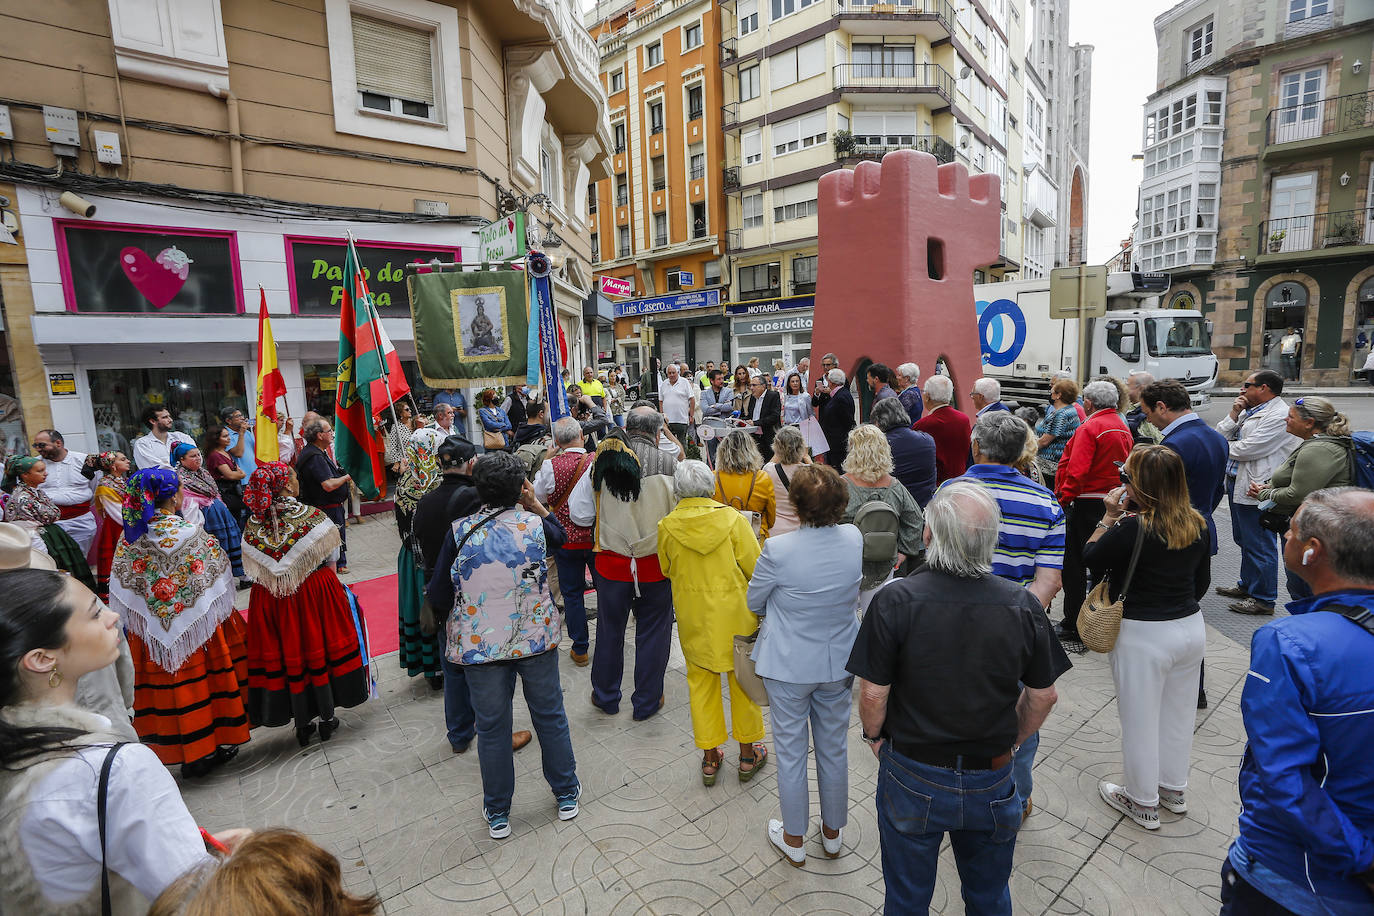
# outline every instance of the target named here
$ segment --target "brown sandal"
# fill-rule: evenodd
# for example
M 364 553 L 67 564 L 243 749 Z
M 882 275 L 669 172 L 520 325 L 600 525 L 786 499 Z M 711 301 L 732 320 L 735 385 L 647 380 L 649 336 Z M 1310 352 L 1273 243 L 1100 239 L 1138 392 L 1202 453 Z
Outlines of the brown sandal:
M 754 757 L 748 758 L 741 755 L 739 759 L 738 776 L 741 783 L 749 782 L 764 766 L 768 758 L 768 749 L 761 743 L 753 743 Z
M 704 751 L 701 767 L 703 785 L 708 787 L 713 786 L 716 782 L 719 770 L 723 763 L 723 751 L 719 748 Z

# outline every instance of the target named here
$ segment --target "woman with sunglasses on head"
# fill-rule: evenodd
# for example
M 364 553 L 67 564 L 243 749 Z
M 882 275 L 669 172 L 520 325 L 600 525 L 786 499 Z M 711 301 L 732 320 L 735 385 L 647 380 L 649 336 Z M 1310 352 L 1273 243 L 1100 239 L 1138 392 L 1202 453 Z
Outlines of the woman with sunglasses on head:
M 1304 396 L 1296 399 L 1289 407 L 1285 431 L 1303 441 L 1273 473 L 1268 481 L 1250 483 L 1248 495 L 1260 501 L 1262 507 L 1272 500 L 1272 507 L 1261 515 L 1261 524 L 1272 518 L 1273 530 L 1281 527 L 1286 530 L 1285 518 L 1290 519 L 1307 496 L 1320 489 L 1352 485 L 1353 481 L 1352 453 L 1353 443 L 1348 419 L 1328 399 L 1318 396 Z M 1295 600 L 1312 596 L 1311 588 L 1299 577 L 1285 569 L 1286 580 L 1290 597 Z
M 0 888 L 4 888 L 4 912 L 39 914 L 97 914 L 102 912 L 102 872 L 109 872 L 110 913 L 140 913 L 183 872 L 209 860 L 204 841 L 170 774 L 149 747 L 125 743 L 108 719 L 76 706 L 77 681 L 111 664 L 118 657 L 120 618 L 79 581 L 51 570 L 20 569 L 0 573 L 0 591 L 7 597 L 0 605 L 0 799 Z M 101 842 L 100 800 L 104 782 L 105 838 Z M 236 843 L 246 831 L 228 831 L 218 839 Z
M 1177 814 L 1187 813 L 1185 795 L 1195 720 L 1195 705 L 1207 634 L 1198 602 L 1210 585 L 1210 537 L 1204 518 L 1190 505 L 1183 460 L 1165 445 L 1135 447 L 1121 467 L 1120 485 L 1107 495 L 1103 520 L 1095 528 L 1082 553 L 1087 567 L 1109 579 L 1111 599 L 1124 601 L 1121 629 L 1110 657 L 1121 722 L 1125 785 L 1102 781 L 1098 788 L 1103 800 L 1146 830 L 1159 829 L 1159 806 Z

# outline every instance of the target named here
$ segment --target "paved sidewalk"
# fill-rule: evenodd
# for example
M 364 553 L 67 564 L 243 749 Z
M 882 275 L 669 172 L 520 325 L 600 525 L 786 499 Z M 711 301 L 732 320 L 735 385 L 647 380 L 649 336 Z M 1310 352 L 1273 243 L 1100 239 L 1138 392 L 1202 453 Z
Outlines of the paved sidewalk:
M 380 894 L 387 914 L 472 913 L 526 914 L 813 913 L 861 914 L 881 912 L 883 886 L 874 804 L 877 763 L 861 739 L 856 711 L 849 734 L 851 816 L 842 858 L 827 861 L 820 853 L 813 767 L 813 819 L 806 866 L 798 871 L 783 863 L 765 837 L 766 820 L 779 815 L 773 764 L 745 787 L 728 766 L 713 789 L 701 786 L 686 697 L 684 666 L 675 638 L 663 712 L 636 724 L 627 711 L 609 718 L 589 705 L 589 669 L 574 667 L 562 652 L 561 676 L 584 795 L 580 817 L 561 823 L 540 769 L 537 741 L 516 755 L 517 785 L 509 840 L 490 840 L 481 813 L 480 775 L 475 751 L 453 756 L 444 737 L 441 698 L 421 679 L 406 679 L 391 655 L 379 659 L 382 699 L 339 714 L 344 726 L 330 744 L 298 748 L 291 728 L 258 729 L 233 765 L 203 781 L 182 784 L 186 802 L 205 827 L 287 825 L 304 831 L 341 858 L 350 890 Z M 1019 836 L 1011 891 L 1018 914 L 1210 914 L 1219 908 L 1219 869 L 1239 812 L 1235 781 L 1244 739 L 1237 703 L 1249 653 L 1244 646 L 1209 626 L 1207 677 L 1211 708 L 1198 713 L 1187 817 L 1165 814 L 1158 833 L 1143 832 L 1099 800 L 1096 781 L 1121 776 L 1118 720 L 1111 677 L 1105 656 L 1082 655 L 1059 683 L 1060 701 L 1045 726 L 1035 772 L 1035 809 Z M 392 571 L 396 548 L 395 526 L 384 516 L 350 529 L 351 580 Z M 962 914 L 957 875 L 946 845 L 932 911 Z M 1212 597 L 1206 618 L 1233 617 Z M 530 727 L 524 703 L 516 699 L 516 727 Z M 1213 578 L 1227 582 L 1224 558 Z

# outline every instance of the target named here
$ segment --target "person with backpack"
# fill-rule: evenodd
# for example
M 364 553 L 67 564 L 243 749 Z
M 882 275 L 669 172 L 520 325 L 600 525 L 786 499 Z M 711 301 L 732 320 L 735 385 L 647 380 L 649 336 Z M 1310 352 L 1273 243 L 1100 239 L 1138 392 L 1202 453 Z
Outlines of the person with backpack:
M 777 506 L 772 477 L 762 471 L 763 460 L 752 436 L 742 430 L 730 431 L 718 448 L 715 475 L 716 487 L 714 497 L 716 501 L 739 511 L 748 519 L 760 543 L 766 539 L 776 519 Z
M 553 423 L 554 449 L 540 467 L 533 482 L 535 495 L 559 521 L 566 534 L 566 542 L 553 553 L 563 602 L 565 623 L 571 641 L 570 656 L 575 666 L 584 667 L 590 664 L 589 648 L 590 640 L 585 607 L 586 576 L 590 571 L 595 582 L 592 526 L 577 525 L 572 520 L 574 499 L 583 503 L 575 508 L 579 518 L 596 514 L 590 491 L 585 488 L 577 491 L 577 484 L 590 470 L 595 456 L 585 448 L 582 425 L 575 418 L 563 417 Z
M 1266 481 L 1253 481 L 1247 494 L 1261 501 L 1260 523 L 1267 529 L 1281 534 L 1287 530 L 1293 514 L 1309 494 L 1323 488 L 1350 486 L 1354 481 L 1351 432 L 1347 418 L 1327 399 L 1319 396 L 1305 396 L 1297 398 L 1289 407 L 1285 430 L 1302 441 Z M 1304 580 L 1286 568 L 1285 573 L 1290 598 L 1296 599 L 1311 597 L 1311 592 Z
M 1308 584 L 1313 596 L 1288 603 L 1289 616 L 1265 624 L 1253 634 L 1248 675 L 1244 679 L 1240 707 L 1248 743 L 1239 768 L 1240 817 L 1238 833 L 1221 868 L 1221 916 L 1291 912 L 1335 916 L 1370 913 L 1374 888 L 1374 781 L 1370 780 L 1369 749 L 1374 746 L 1374 683 L 1368 675 L 1374 667 L 1374 493 L 1357 488 L 1332 488 L 1309 493 L 1293 517 L 1283 548 L 1284 565 Z
M 526 408 L 526 422 L 516 428 L 514 441 L 515 452 L 526 468 L 527 478 L 532 482 L 554 444 L 547 422 L 547 409 L 545 403 L 531 401 Z
M 874 593 L 894 576 L 895 566 L 921 554 L 924 519 L 921 509 L 904 485 L 892 477 L 893 458 L 886 436 L 876 425 L 862 424 L 849 433 L 843 476 L 849 488 L 849 501 L 843 521 L 857 526 L 863 537 L 863 575 L 860 594 L 860 612 L 866 611 Z

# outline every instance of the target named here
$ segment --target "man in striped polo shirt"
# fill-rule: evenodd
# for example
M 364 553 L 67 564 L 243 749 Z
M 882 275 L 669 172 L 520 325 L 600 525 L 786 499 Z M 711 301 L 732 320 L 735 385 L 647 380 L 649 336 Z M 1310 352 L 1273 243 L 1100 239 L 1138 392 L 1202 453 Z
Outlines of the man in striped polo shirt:
M 1026 423 L 1007 411 L 989 411 L 978 418 L 971 435 L 974 463 L 960 480 L 972 480 L 987 488 L 998 504 L 1000 512 L 998 539 L 992 562 L 992 574 L 1018 583 L 1027 588 L 1046 609 L 1060 589 L 1065 538 L 1065 514 L 1051 491 L 1021 474 L 1010 465 L 1023 454 L 1030 431 Z M 1032 768 L 1039 741 L 1038 731 L 1020 745 L 1015 754 L 1012 772 L 1025 803 L 1025 814 L 1031 813 Z M 1056 677 L 1073 666 L 1056 637 L 1051 642 L 1056 663 Z

